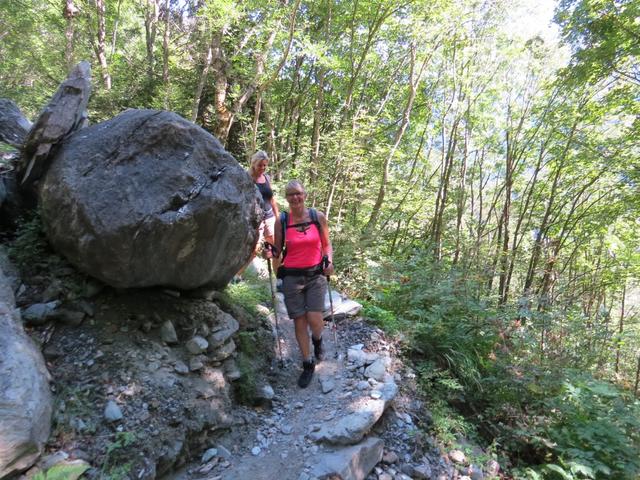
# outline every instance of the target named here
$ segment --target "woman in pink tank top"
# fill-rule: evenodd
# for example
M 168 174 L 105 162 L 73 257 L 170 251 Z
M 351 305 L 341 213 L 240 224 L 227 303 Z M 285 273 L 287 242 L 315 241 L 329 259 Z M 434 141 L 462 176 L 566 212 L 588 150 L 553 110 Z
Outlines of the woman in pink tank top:
M 286 184 L 285 193 L 289 208 L 287 223 L 284 230 L 284 239 L 280 218 L 276 218 L 275 233 L 275 244 L 277 252 L 284 252 L 279 274 L 283 281 L 282 288 L 289 317 L 294 320 L 295 332 L 303 362 L 303 370 L 297 384 L 302 388 L 306 388 L 312 379 L 316 361 L 322 360 L 322 341 L 324 301 L 327 288 L 326 277 L 334 273 L 333 254 L 326 217 L 322 212 L 317 212 L 313 215 L 305 205 L 306 193 L 301 183 L 295 179 Z M 315 353 L 311 356 L 309 329 Z M 323 257 L 327 257 L 328 263 L 323 263 Z

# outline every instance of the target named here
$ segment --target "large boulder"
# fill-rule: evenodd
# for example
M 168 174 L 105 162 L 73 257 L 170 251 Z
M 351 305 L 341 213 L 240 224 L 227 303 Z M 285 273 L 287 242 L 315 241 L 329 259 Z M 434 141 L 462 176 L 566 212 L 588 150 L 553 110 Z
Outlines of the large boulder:
M 0 141 L 4 142 L 18 149 L 22 147 L 25 138 L 31 126 L 31 122 L 25 118 L 17 105 L 13 101 L 4 98 L 0 98 Z
M 18 172 L 21 187 L 27 189 L 45 173 L 50 161 L 50 155 L 57 144 L 74 131 L 85 126 L 88 122 L 86 110 L 91 91 L 91 70 L 89 62 L 83 61 L 74 67 L 65 81 L 61 84 L 49 103 L 40 114 L 25 139 L 21 159 L 18 165 Z
M 224 286 L 249 259 L 257 241 L 257 229 L 260 219 L 259 200 L 251 178 L 213 136 L 194 124 L 173 113 L 153 110 L 128 110 L 111 120 L 78 131 L 60 144 L 40 187 L 40 201 L 45 230 L 53 246 L 82 271 L 115 287 L 145 287 L 158 285 L 189 289 L 204 285 Z
M 49 375 L 40 352 L 23 330 L 20 319 L 15 307 L 12 288 L 0 269 L 0 436 L 0 478 L 6 478 L 12 474 L 26 469 L 33 465 L 42 452 L 45 443 L 50 433 L 52 408 L 52 401 L 48 383 Z

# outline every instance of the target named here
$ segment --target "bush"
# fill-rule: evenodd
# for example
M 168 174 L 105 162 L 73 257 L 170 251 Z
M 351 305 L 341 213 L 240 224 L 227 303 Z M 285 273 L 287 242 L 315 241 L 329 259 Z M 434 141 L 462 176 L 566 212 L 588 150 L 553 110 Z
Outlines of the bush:
M 540 410 L 548 414 L 544 422 L 538 422 L 531 434 L 548 438 L 548 456 L 552 460 L 538 468 L 524 470 L 530 476 L 540 475 L 544 478 L 586 479 L 637 479 L 640 475 L 640 404 L 637 400 L 633 401 L 624 393 L 611 384 L 593 379 L 587 374 L 569 371 L 567 377 L 562 383 L 558 394 L 544 400 Z

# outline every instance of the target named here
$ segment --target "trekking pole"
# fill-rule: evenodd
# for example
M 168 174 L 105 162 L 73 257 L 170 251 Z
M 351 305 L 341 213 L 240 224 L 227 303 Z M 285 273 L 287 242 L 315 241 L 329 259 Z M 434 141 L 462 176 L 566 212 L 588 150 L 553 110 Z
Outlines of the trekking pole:
M 337 327 L 335 322 L 333 302 L 331 289 L 330 282 L 330 276 L 326 275 L 329 296 L 330 304 L 330 314 L 334 339 L 335 353 L 334 357 L 337 358 L 339 357 L 338 349 L 337 332 Z M 326 269 L 329 263 L 328 256 L 325 255 L 323 258 L 323 265 Z
M 279 359 L 279 365 L 281 369 L 283 366 L 283 359 L 279 334 L 278 317 L 276 299 L 275 292 L 273 284 L 273 280 L 271 258 L 268 258 L 267 261 L 268 266 L 269 280 L 275 321 L 276 341 L 278 345 Z M 266 244 L 266 248 L 271 248 L 271 245 L 265 242 Z M 273 249 L 270 250 L 273 252 Z

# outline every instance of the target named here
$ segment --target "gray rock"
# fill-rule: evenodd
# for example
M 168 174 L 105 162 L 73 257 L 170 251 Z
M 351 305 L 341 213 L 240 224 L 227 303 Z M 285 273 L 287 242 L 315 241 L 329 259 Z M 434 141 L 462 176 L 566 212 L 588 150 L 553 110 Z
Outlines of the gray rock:
M 24 140 L 31 127 L 31 122 L 25 118 L 17 105 L 11 100 L 0 97 L 0 141 L 19 149 L 23 146 Z
M 202 353 L 206 351 L 208 347 L 208 343 L 207 340 L 200 336 L 195 336 L 187 342 L 186 347 L 189 352 L 193 355 L 197 355 Z
M 7 250 L 3 245 L 0 245 L 0 269 L 4 274 L 5 280 L 7 281 L 10 288 L 12 292 L 17 292 L 21 284 L 20 274 L 16 266 L 14 265 L 9 257 Z M 12 299 L 9 303 L 14 303 Z M 4 301 L 1 299 L 0 297 L 0 301 Z M 0 184 L 2 183 L 0 180 Z
M 350 347 L 347 352 L 347 357 L 348 361 L 353 363 L 359 367 L 371 364 L 378 359 L 378 355 L 374 353 L 370 352 L 366 352 L 360 349 Z
M 310 475 L 319 479 L 339 478 L 343 480 L 363 480 L 373 469 L 382 457 L 384 443 L 381 439 L 373 437 L 367 439 L 356 445 L 338 450 L 334 452 L 322 454 L 316 463 L 311 467 Z
M 465 455 L 462 451 L 458 450 L 453 450 L 448 453 L 449 458 L 455 463 L 460 464 L 466 464 L 467 460 Z
M 122 288 L 158 286 L 187 290 L 207 285 L 223 287 L 247 261 L 254 250 L 261 211 L 255 186 L 249 175 L 222 147 L 218 140 L 198 126 L 171 112 L 129 109 L 112 119 L 73 133 L 57 150 L 40 188 L 43 223 L 51 244 L 80 270 L 112 286 Z
M 429 480 L 432 476 L 432 470 L 430 465 L 426 464 L 423 464 L 413 467 L 412 472 L 412 477 L 419 480 Z
M 61 84 L 49 103 L 41 113 L 30 130 L 24 142 L 22 157 L 18 165 L 17 171 L 20 177 L 20 182 L 23 187 L 28 187 L 43 176 L 52 161 L 49 155 L 53 148 L 74 131 L 86 125 L 87 121 L 86 109 L 91 90 L 91 70 L 89 62 L 84 61 L 75 66 L 65 81 Z
M 193 372 L 193 371 L 197 371 L 202 369 L 204 366 L 204 359 L 207 358 L 200 355 L 198 356 L 192 357 L 189 361 L 189 370 Z
M 251 451 L 252 455 L 257 456 L 261 453 L 261 448 L 258 446 L 254 446 Z
M 370 365 L 366 368 L 364 373 L 365 377 L 374 379 L 378 381 L 384 381 L 386 371 L 384 363 L 381 359 L 377 359 Z
M 221 445 L 216 446 L 218 453 L 220 457 L 226 460 L 230 460 L 232 458 L 232 454 L 231 453 L 228 449 Z
M 236 351 L 236 346 L 233 340 L 231 338 L 228 342 L 218 348 L 213 352 L 209 354 L 209 358 L 213 361 L 221 361 L 226 359 L 232 355 Z
M 201 463 L 206 463 L 218 455 L 218 450 L 215 448 L 210 448 L 204 452 L 201 459 Z
M 176 344 L 178 341 L 177 334 L 175 328 L 173 324 L 169 319 L 162 324 L 161 329 L 161 337 L 164 342 L 168 344 Z
M 271 400 L 275 397 L 275 393 L 273 389 L 270 385 L 266 384 L 259 388 L 258 393 L 258 397 L 265 400 Z
M 310 437 L 315 441 L 321 441 L 332 444 L 347 445 L 351 445 L 357 443 L 365 436 L 380 417 L 384 411 L 385 406 L 383 400 L 370 400 L 361 410 L 347 415 L 337 420 L 324 425 L 318 431 L 310 433 Z
M 49 375 L 40 352 L 23 330 L 18 311 L 15 307 L 12 287 L 0 268 L 0 346 L 0 420 L 0 478 L 6 478 L 33 465 L 42 452 L 49 435 L 51 427 L 52 401 L 49 386 Z
M 227 358 L 223 363 L 223 365 L 225 376 L 228 380 L 233 381 L 241 378 L 242 374 L 237 365 L 237 364 L 233 358 Z
M 59 304 L 59 301 L 52 301 L 54 302 L 32 304 L 22 312 L 22 317 L 25 322 L 30 325 L 41 325 L 50 320 L 50 317 Z
M 176 361 L 174 366 L 174 370 L 179 374 L 184 375 L 188 374 L 190 370 L 189 368 L 184 362 L 180 361 Z
M 85 313 L 81 311 L 72 310 L 64 308 L 54 310 L 50 316 L 51 319 L 64 324 L 72 326 L 77 326 L 81 325 L 85 317 Z
M 344 297 L 338 292 L 334 290 L 331 290 L 331 300 L 329 297 L 329 292 L 328 290 L 325 296 L 323 318 L 330 318 L 332 313 L 335 318 L 343 318 L 349 316 L 355 316 L 362 310 L 362 304 Z M 331 310 L 331 301 L 333 301 L 333 312 Z
M 360 391 L 368 390 L 370 387 L 370 383 L 365 380 L 360 380 L 356 385 L 356 389 Z
M 319 380 L 321 387 L 322 393 L 326 394 L 330 392 L 335 388 L 335 383 L 334 381 L 331 377 L 321 376 L 320 375 Z
M 239 323 L 234 317 L 223 311 L 215 305 L 211 305 L 213 309 L 215 309 L 217 313 L 215 319 L 215 323 L 211 329 L 212 333 L 207 338 L 209 345 L 208 350 L 212 351 L 223 344 L 234 334 L 239 330 Z
M 113 400 L 109 400 L 105 406 L 104 415 L 105 419 L 110 422 L 115 422 L 120 420 L 123 418 L 123 414 L 119 406 Z
M 399 459 L 398 455 L 396 452 L 392 451 L 385 451 L 383 455 L 382 461 L 387 464 L 392 464 L 396 463 Z

